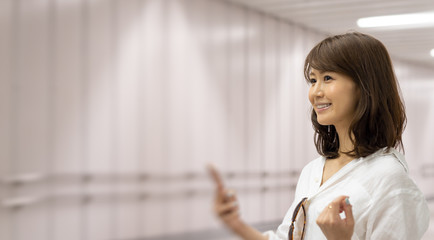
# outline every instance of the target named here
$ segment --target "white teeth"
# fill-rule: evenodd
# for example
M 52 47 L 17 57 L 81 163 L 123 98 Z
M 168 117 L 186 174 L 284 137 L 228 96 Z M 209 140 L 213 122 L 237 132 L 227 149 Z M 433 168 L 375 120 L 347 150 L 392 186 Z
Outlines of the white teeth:
M 316 108 L 320 108 L 319 109 L 325 108 L 331 105 L 332 104 L 321 104 L 316 106 L 318 107 Z

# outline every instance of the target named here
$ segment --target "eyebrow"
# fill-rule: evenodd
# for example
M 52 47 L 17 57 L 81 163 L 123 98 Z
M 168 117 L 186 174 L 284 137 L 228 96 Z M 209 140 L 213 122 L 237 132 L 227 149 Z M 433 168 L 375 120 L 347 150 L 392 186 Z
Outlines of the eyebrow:
M 320 75 L 324 74 L 333 73 L 333 71 L 322 71 L 316 70 L 320 72 L 319 73 Z M 311 71 L 309 74 L 309 76 L 316 76 L 316 74 L 315 73 Z

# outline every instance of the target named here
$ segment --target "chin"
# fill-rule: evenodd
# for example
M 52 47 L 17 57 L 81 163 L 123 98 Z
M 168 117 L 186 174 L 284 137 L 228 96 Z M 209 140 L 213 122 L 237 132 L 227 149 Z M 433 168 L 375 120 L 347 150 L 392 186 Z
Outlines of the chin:
M 325 126 L 330 125 L 332 125 L 332 123 L 324 119 L 317 119 L 317 122 L 321 125 Z

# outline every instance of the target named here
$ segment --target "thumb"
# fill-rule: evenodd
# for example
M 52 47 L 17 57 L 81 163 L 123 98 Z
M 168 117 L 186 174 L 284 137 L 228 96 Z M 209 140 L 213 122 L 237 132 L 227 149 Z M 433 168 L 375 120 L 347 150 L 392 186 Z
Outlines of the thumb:
M 346 219 L 347 224 L 354 225 L 354 219 L 352 210 L 352 206 L 350 202 L 348 197 L 344 199 L 343 209 L 345 213 Z

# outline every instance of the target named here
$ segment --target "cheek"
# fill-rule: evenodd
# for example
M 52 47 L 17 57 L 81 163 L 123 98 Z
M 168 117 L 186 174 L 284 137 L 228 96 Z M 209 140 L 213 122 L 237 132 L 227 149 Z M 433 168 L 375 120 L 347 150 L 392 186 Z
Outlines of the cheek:
M 312 86 L 310 89 L 309 87 L 308 98 L 309 100 L 312 105 L 313 105 L 314 101 L 313 103 L 314 99 L 314 96 Z
M 332 97 L 340 96 L 343 91 L 339 86 L 333 85 L 329 85 L 331 86 L 327 86 L 327 88 L 325 90 L 327 95 L 331 96 Z
M 346 102 L 347 102 L 346 109 L 347 107 L 347 111 L 354 112 L 356 110 L 359 100 L 356 93 L 352 92 L 351 93 L 347 95 L 345 99 L 342 100 Z

